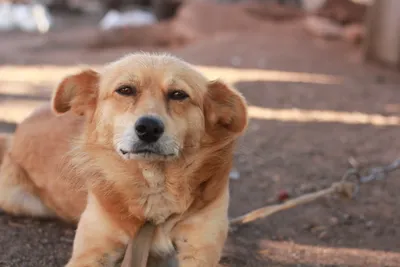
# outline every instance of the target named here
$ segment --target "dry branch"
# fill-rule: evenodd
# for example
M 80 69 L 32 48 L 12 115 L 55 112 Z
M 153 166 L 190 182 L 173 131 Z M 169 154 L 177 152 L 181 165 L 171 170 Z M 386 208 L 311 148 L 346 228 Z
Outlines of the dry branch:
M 285 210 L 304 204 L 309 203 L 324 196 L 326 196 L 335 193 L 341 194 L 341 195 L 346 197 L 351 198 L 356 189 L 356 184 L 349 182 L 343 181 L 341 182 L 333 183 L 329 188 L 321 190 L 316 192 L 303 195 L 294 199 L 287 200 L 287 201 L 281 204 L 271 205 L 252 211 L 246 214 L 236 218 L 230 220 L 230 224 L 242 224 L 246 223 L 272 215 L 274 213 Z

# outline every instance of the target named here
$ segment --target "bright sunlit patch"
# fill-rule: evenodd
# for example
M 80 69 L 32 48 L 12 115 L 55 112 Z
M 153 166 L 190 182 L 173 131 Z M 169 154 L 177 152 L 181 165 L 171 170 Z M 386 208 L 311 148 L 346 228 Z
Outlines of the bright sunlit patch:
M 343 81 L 341 77 L 331 75 L 310 73 L 281 71 L 275 70 L 245 69 L 221 67 L 197 66 L 198 69 L 205 75 L 211 79 L 215 79 L 220 78 L 230 83 L 254 81 L 289 82 L 327 84 L 339 84 Z M 0 81 L 7 82 L 24 82 L 36 85 L 45 83 L 46 84 L 57 84 L 65 76 L 79 71 L 88 66 L 53 66 L 46 65 L 42 66 L 10 66 L 0 67 Z M 89 67 L 96 69 L 101 66 L 93 65 Z
M 51 85 L 49 86 L 40 86 L 39 88 L 23 82 L 0 82 L 0 94 L 4 95 L 19 96 L 38 96 L 49 97 L 53 89 Z
M 27 83 L 33 85 L 54 85 L 60 82 L 65 76 L 78 72 L 88 66 L 52 66 L 44 65 L 42 66 L 6 66 L 0 67 L 0 82 L 22 82 Z M 96 66 L 90 66 L 94 68 Z
M 337 76 L 321 74 L 310 73 L 281 71 L 273 70 L 251 69 L 228 68 L 224 67 L 218 67 L 198 66 L 198 69 L 208 77 L 213 79 L 220 78 L 228 82 L 232 83 L 241 82 L 260 81 L 283 82 L 311 83 L 320 84 L 338 84 L 342 83 L 342 78 Z
M 2 121 L 10 123 L 18 123 L 22 121 L 24 119 L 36 108 L 45 103 L 47 102 L 45 101 L 27 100 L 6 100 L 8 101 L 0 102 L 0 121 Z
M 328 110 L 315 110 L 293 109 L 275 109 L 251 106 L 249 108 L 249 116 L 252 118 L 268 120 L 303 122 L 322 122 L 331 123 L 354 124 L 366 124 L 378 126 L 391 126 L 400 125 L 400 116 L 384 116 L 377 114 L 369 114 L 357 112 L 344 112 Z
M 261 251 L 259 251 L 260 256 L 281 264 L 310 264 L 314 265 L 345 266 L 363 267 L 370 266 L 400 266 L 400 253 L 377 251 L 367 249 L 335 248 L 295 244 L 291 242 L 280 242 L 265 240 L 260 242 Z

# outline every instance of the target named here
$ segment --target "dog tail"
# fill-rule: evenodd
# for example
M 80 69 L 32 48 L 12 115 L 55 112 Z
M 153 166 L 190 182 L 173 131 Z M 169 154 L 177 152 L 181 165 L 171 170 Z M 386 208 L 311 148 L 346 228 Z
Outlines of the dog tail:
M 0 134 L 0 165 L 2 164 L 3 160 L 3 159 L 11 144 L 12 139 L 12 135 L 8 134 Z

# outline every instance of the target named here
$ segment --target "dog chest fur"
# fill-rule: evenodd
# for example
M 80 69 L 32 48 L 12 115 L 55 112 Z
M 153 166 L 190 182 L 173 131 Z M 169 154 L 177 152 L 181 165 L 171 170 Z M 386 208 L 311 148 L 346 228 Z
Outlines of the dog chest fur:
M 144 208 L 144 213 L 146 218 L 156 224 L 163 223 L 172 214 L 180 212 L 179 201 L 167 190 L 166 183 L 166 178 L 163 172 L 157 167 L 151 168 L 143 168 L 142 173 L 144 178 L 147 182 L 149 187 L 142 199 L 142 204 Z

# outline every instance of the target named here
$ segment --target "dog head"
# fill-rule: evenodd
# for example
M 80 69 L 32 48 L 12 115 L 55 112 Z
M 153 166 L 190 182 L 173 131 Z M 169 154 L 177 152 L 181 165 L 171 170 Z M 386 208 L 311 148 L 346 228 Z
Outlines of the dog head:
M 174 57 L 166 55 L 132 54 L 107 65 L 99 72 L 88 70 L 65 78 L 55 91 L 52 101 L 53 110 L 58 114 L 70 111 L 80 116 L 86 116 L 88 124 L 90 143 L 103 146 L 112 149 L 124 159 L 132 159 L 154 161 L 176 159 L 186 153 L 196 153 L 205 142 L 218 142 L 229 139 L 233 139 L 243 132 L 247 124 L 246 103 L 237 91 L 220 81 L 209 81 L 190 65 Z

